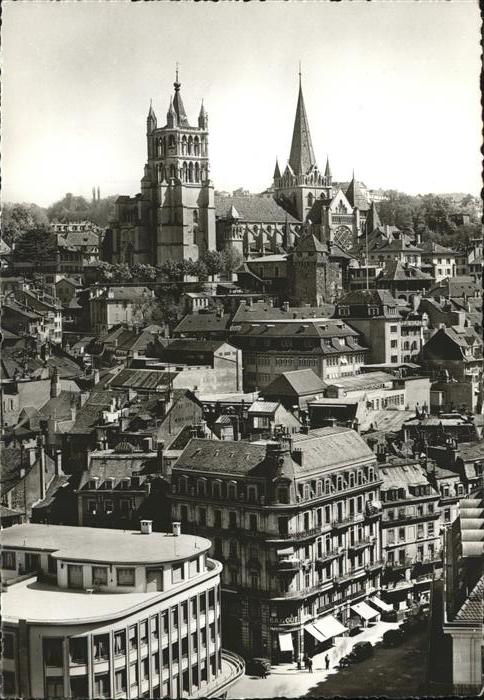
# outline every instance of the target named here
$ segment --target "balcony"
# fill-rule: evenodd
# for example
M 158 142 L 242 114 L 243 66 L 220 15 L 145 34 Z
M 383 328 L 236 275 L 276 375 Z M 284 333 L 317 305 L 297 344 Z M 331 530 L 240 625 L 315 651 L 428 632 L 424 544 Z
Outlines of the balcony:
M 396 561 L 391 562 L 387 560 L 385 563 L 385 568 L 394 571 L 402 570 L 410 567 L 414 564 L 414 560 L 408 557 L 403 558 L 405 559 L 400 559 Z
M 339 549 L 339 548 L 324 553 L 319 557 L 316 558 L 316 567 L 321 568 L 327 565 L 331 561 L 339 557 L 342 552 L 343 548 Z
M 383 560 L 378 560 L 376 561 L 367 563 L 364 568 L 367 573 L 371 573 L 377 570 L 382 568 L 384 563 Z
M 332 521 L 331 525 L 334 530 L 340 530 L 347 529 L 354 521 L 355 520 L 351 517 L 348 517 L 344 518 Z
M 294 573 L 300 570 L 302 565 L 300 560 L 296 558 L 292 559 L 284 559 L 273 563 L 272 567 L 275 573 Z
M 341 585 L 346 583 L 350 581 L 351 579 L 358 578 L 366 573 L 362 567 L 357 568 L 353 568 L 349 569 L 345 572 L 336 576 L 334 580 L 336 585 Z
M 359 551 L 371 545 L 373 541 L 374 541 L 372 537 L 365 537 L 358 541 L 348 545 L 348 550 L 354 552 Z

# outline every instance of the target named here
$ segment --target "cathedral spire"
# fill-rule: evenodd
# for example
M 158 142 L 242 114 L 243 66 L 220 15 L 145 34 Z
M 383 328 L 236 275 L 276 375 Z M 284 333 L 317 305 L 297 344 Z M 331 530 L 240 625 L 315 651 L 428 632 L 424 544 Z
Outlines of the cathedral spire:
M 152 101 L 150 98 L 150 106 L 147 118 L 147 128 L 148 132 L 150 132 L 157 127 L 157 120 L 156 115 L 153 108 Z
M 208 121 L 208 116 L 206 111 L 204 105 L 203 99 L 202 99 L 200 111 L 198 119 L 199 128 L 206 129 L 207 129 Z
M 326 163 L 325 172 L 324 174 L 326 178 L 331 178 L 332 176 L 331 170 L 329 162 L 329 157 L 328 155 Z
M 175 93 L 173 101 L 173 105 L 178 119 L 179 126 L 189 126 L 187 117 L 181 96 L 180 90 L 181 84 L 179 81 L 179 65 L 177 62 L 176 67 L 176 79 L 174 83 Z
M 311 138 L 305 107 L 302 89 L 301 68 L 299 71 L 299 92 L 290 153 L 289 163 L 294 173 L 297 175 L 305 174 L 316 163 Z
M 170 103 L 169 108 L 167 114 L 167 123 L 168 127 L 172 128 L 176 126 L 177 124 L 177 114 L 174 108 L 173 99 L 174 98 L 170 97 Z
M 273 178 L 275 180 L 277 180 L 281 178 L 281 174 L 279 166 L 278 160 L 276 157 L 276 161 L 275 168 Z

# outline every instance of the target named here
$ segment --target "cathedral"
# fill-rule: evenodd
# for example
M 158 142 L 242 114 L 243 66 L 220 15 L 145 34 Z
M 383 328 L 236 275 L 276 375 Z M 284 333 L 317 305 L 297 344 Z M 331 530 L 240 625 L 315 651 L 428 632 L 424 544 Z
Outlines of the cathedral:
M 147 158 L 141 183 L 141 193 L 133 197 L 121 196 L 116 201 L 115 216 L 110 226 L 111 258 L 113 262 L 138 263 L 161 265 L 169 260 L 197 259 L 207 250 L 214 250 L 216 245 L 214 191 L 210 179 L 208 145 L 208 117 L 202 101 L 196 127 L 190 124 L 183 104 L 177 70 L 176 79 L 164 126 L 158 126 L 157 117 L 151 104 L 146 121 Z
M 300 74 L 299 79 L 299 91 L 289 159 L 282 175 L 277 160 L 273 180 L 273 192 L 275 201 L 289 213 L 300 221 L 323 243 L 335 244 L 346 250 L 356 245 L 359 237 L 364 233 L 366 220 L 370 205 L 354 175 L 345 191 L 334 183 L 328 158 L 323 174 L 319 169 L 315 158 L 304 100 Z

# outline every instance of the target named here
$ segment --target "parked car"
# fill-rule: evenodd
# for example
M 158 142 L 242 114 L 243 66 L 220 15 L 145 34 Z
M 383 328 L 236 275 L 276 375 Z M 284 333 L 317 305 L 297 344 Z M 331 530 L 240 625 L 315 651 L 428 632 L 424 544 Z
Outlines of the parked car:
M 360 661 L 369 657 L 374 653 L 374 649 L 372 643 L 365 641 L 367 642 L 359 642 L 355 644 L 350 654 L 353 661 Z
M 338 663 L 338 667 L 341 668 L 345 668 L 351 665 L 352 661 L 349 655 L 348 655 L 341 657 Z
M 393 630 L 388 630 L 384 633 L 382 641 L 384 647 L 388 648 L 397 647 L 402 643 L 403 639 L 403 632 L 399 629 L 395 629 Z
M 386 611 L 382 612 L 381 616 L 381 620 L 385 622 L 397 622 L 398 620 L 398 614 L 396 610 L 392 610 L 390 611 Z
M 271 663 L 269 659 L 261 657 L 257 657 L 251 659 L 246 666 L 246 673 L 250 675 L 262 676 L 271 674 Z

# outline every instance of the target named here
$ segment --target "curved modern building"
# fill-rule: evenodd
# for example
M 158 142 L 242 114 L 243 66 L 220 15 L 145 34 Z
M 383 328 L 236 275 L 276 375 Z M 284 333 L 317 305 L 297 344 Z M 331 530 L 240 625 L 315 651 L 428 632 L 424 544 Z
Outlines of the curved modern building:
M 152 533 L 150 521 L 141 521 L 141 531 L 133 531 L 26 524 L 11 527 L 2 532 L 3 696 L 82 698 L 200 697 L 223 696 L 226 690 L 244 671 L 242 659 L 221 649 L 220 590 L 221 563 L 207 558 L 211 542 L 201 537 L 180 534 L 180 524 L 174 523 L 172 533 Z

